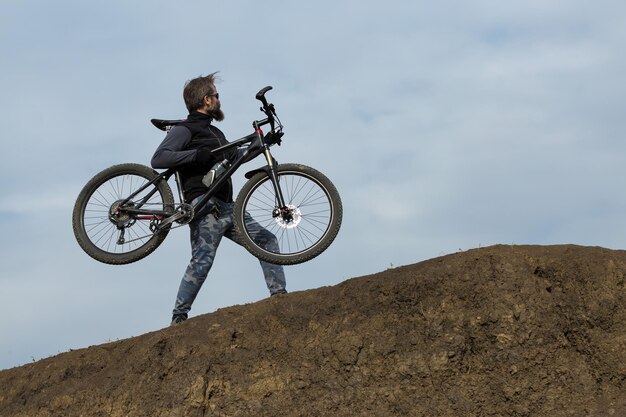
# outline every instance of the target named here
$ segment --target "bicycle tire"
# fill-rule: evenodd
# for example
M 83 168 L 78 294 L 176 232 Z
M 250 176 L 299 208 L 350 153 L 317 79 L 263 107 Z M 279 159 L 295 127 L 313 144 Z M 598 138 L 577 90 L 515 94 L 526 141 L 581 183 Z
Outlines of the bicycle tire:
M 80 247 L 91 257 L 100 262 L 108 264 L 119 265 L 132 263 L 144 258 L 153 252 L 164 240 L 169 232 L 170 225 L 157 233 L 152 232 L 149 228 L 136 220 L 123 228 L 128 230 L 130 237 L 134 233 L 136 238 L 141 232 L 146 234 L 145 241 L 134 245 L 128 244 L 114 244 L 111 252 L 111 239 L 115 237 L 116 226 L 109 218 L 109 211 L 114 203 L 129 196 L 143 184 L 154 179 L 159 174 L 149 167 L 139 164 L 130 163 L 111 166 L 97 174 L 86 184 L 79 194 L 74 206 L 72 220 L 74 235 Z M 174 210 L 174 199 L 171 189 L 164 179 L 156 185 L 159 200 L 155 203 L 149 203 L 163 210 Z M 106 235 L 110 235 L 107 248 L 101 247 L 100 242 Z M 90 234 L 93 230 L 97 231 L 96 237 Z M 97 236 L 100 236 L 99 241 L 95 241 Z M 132 229 L 136 224 L 138 229 Z M 128 251 L 123 249 L 127 245 Z M 137 183 L 133 186 L 135 179 Z
M 343 212 L 341 200 L 338 191 L 329 179 L 319 171 L 301 164 L 282 164 L 277 167 L 277 173 L 286 204 L 294 214 L 294 220 L 289 223 L 274 215 L 273 211 L 276 207 L 276 198 L 268 173 L 264 171 L 256 173 L 245 183 L 238 195 L 233 208 L 233 221 L 235 229 L 245 248 L 258 259 L 274 264 L 283 265 L 294 265 L 313 259 L 327 249 L 337 236 L 341 225 Z M 275 235 L 280 247 L 276 250 L 269 250 L 256 243 L 246 225 L 247 214 L 264 228 Z M 260 194 L 259 199 L 253 196 Z

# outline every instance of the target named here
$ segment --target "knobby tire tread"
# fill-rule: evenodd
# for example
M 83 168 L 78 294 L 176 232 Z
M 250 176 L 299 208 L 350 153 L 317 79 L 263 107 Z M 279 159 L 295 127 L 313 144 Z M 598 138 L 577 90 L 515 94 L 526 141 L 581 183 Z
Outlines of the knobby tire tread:
M 316 257 L 326 250 L 335 239 L 341 226 L 343 211 L 340 196 L 334 184 L 322 173 L 310 167 L 300 164 L 280 164 L 278 168 L 278 174 L 285 172 L 296 172 L 304 174 L 313 178 L 317 181 L 328 191 L 329 197 L 333 210 L 333 214 L 328 231 L 313 247 L 296 254 L 289 255 L 273 254 L 258 246 L 245 232 L 244 225 L 245 199 L 247 194 L 260 182 L 268 177 L 267 172 L 259 172 L 249 179 L 243 186 L 238 195 L 233 208 L 235 229 L 242 241 L 243 245 L 249 252 L 262 261 L 278 265 L 294 265 L 308 261 Z
M 113 165 L 95 175 L 84 187 L 78 195 L 73 211 L 72 221 L 74 234 L 79 246 L 92 258 L 103 263 L 115 265 L 121 265 L 135 262 L 144 258 L 157 249 L 167 236 L 169 232 L 169 227 L 150 239 L 143 245 L 131 252 L 116 254 L 103 251 L 92 243 L 86 233 L 83 220 L 84 210 L 89 199 L 97 189 L 107 181 L 117 176 L 126 174 L 137 175 L 146 178 L 149 182 L 159 174 L 152 169 L 144 165 L 132 163 Z M 161 181 L 157 186 L 166 205 L 174 206 L 174 198 L 171 189 L 166 181 Z

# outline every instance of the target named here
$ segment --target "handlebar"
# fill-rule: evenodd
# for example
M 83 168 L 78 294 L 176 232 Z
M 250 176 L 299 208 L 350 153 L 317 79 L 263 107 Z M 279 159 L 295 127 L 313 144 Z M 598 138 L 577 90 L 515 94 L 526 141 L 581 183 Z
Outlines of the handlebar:
M 266 92 L 272 89 L 274 87 L 270 86 L 267 86 L 262 89 L 256 94 L 256 99 L 261 101 L 263 103 L 264 107 L 267 106 L 267 102 L 264 96 Z
M 263 105 L 260 110 L 267 115 L 267 119 L 262 121 L 256 122 L 254 123 L 264 124 L 269 123 L 273 132 L 275 129 L 275 119 L 278 120 L 279 129 L 283 127 L 278 118 L 273 104 L 267 102 L 267 100 L 265 97 L 265 93 L 266 93 L 274 88 L 271 86 L 266 86 L 259 91 L 256 95 L 256 99 L 260 101 Z

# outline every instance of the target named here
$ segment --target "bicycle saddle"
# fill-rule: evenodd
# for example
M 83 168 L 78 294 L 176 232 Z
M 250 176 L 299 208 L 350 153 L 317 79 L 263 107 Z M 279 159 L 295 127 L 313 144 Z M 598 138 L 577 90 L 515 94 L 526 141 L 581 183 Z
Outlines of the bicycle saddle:
M 170 129 L 174 126 L 186 120 L 181 119 L 173 120 L 155 119 L 151 119 L 151 123 L 156 127 L 161 130 L 166 131 Z

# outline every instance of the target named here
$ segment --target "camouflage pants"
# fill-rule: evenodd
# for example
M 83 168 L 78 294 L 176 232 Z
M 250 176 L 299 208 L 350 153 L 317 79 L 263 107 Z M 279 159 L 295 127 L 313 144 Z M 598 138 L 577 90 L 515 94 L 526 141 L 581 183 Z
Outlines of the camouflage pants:
M 188 313 L 202 285 L 206 279 L 215 257 L 217 249 L 223 236 L 224 236 L 241 245 L 239 238 L 234 229 L 233 222 L 233 203 L 225 203 L 215 199 L 211 199 L 208 204 L 215 204 L 218 212 L 217 214 L 208 214 L 201 219 L 190 223 L 192 257 L 181 282 L 177 296 L 173 315 L 179 315 Z M 286 281 L 282 266 L 260 261 L 267 287 L 272 295 L 285 292 Z M 278 243 L 275 236 L 260 225 L 246 213 L 246 222 L 254 240 L 265 248 L 274 251 L 278 251 Z

